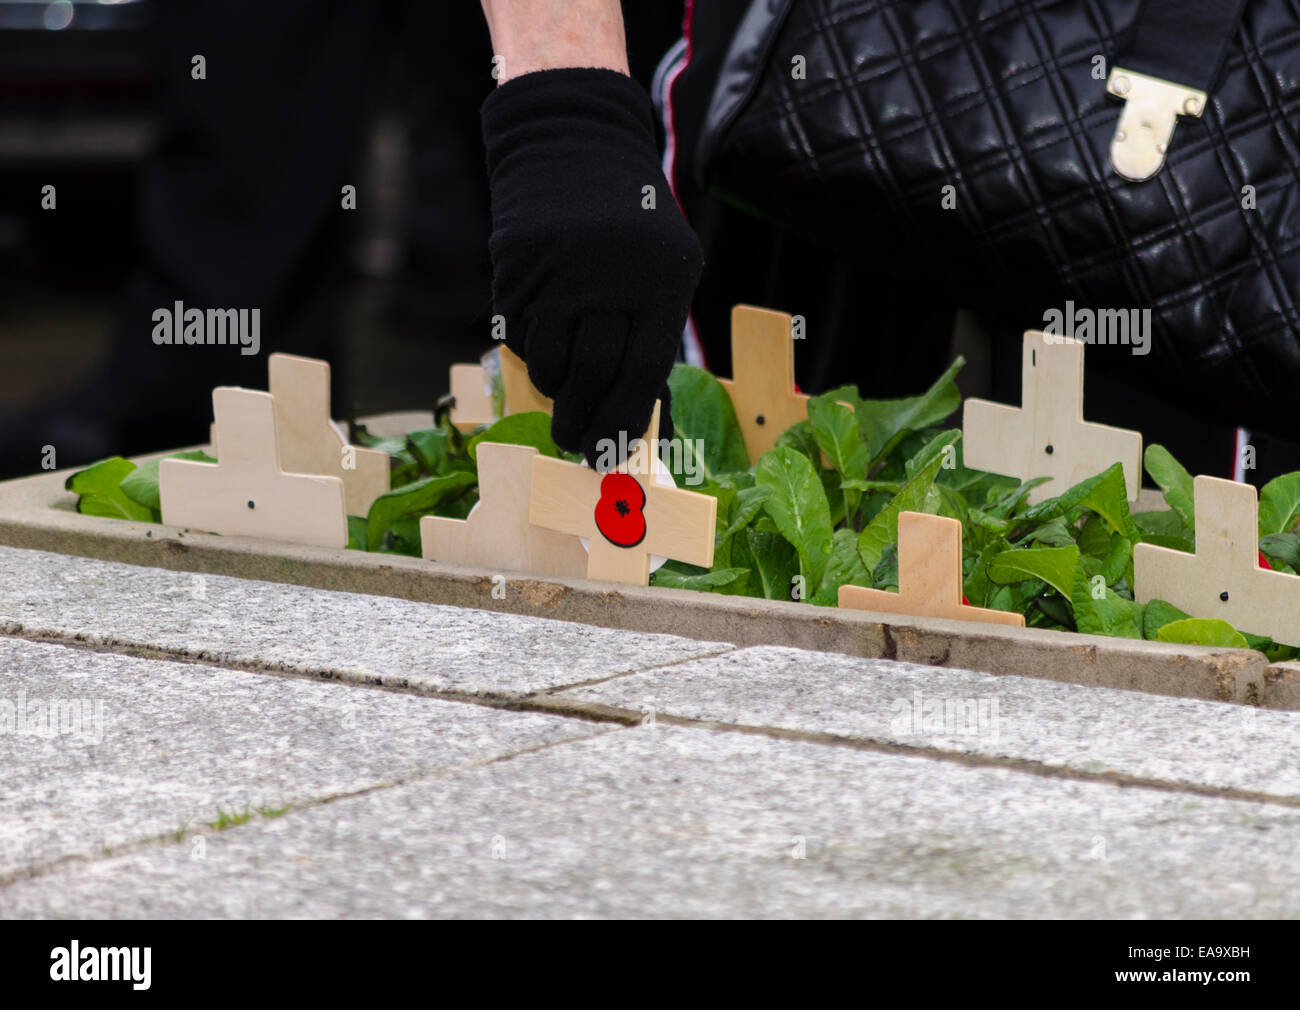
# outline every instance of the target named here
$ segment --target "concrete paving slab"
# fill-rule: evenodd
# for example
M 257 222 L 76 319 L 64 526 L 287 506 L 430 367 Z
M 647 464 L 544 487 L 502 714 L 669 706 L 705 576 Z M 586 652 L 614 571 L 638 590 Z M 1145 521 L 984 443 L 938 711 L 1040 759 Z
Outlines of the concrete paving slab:
M 1040 762 L 1047 766 L 1300 797 L 1300 712 L 1280 711 L 1024 678 L 773 648 L 755 648 L 614 679 L 554 695 L 561 705 L 572 701 L 614 707 L 634 716 L 651 712 L 693 720 L 785 729 L 857 739 Z
M 276 812 L 288 804 L 316 801 L 418 776 L 443 772 L 601 730 L 597 724 L 552 716 L 521 713 L 382 690 L 94 652 L 87 649 L 0 638 L 0 867 L 0 881 L 70 856 L 99 857 L 108 849 L 215 821 L 220 813 Z
M 0 633 L 73 639 L 103 645 L 147 648 L 214 663 L 317 674 L 389 686 L 478 695 L 511 696 L 730 650 L 730 645 L 664 635 L 612 630 L 545 619 L 213 575 L 189 574 L 0 546 Z
M 1238 918 L 1300 915 L 1300 810 L 1282 805 L 1194 797 L 1174 792 L 1059 779 L 816 743 L 662 725 L 624 729 L 497 762 L 173 844 L 56 871 L 0 889 L 0 914 L 7 916 L 259 916 L 486 916 L 577 917 L 764 916 Z

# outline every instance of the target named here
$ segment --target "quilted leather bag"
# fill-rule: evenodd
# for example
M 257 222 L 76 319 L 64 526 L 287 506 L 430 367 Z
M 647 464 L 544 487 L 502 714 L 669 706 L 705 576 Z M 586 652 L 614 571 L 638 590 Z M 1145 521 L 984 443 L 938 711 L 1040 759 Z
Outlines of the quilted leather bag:
M 884 271 L 934 278 L 936 290 L 971 305 L 996 307 L 1027 328 L 1041 328 L 1048 309 L 1152 310 L 1150 355 L 1111 345 L 1089 350 L 1137 380 L 1228 422 L 1295 435 L 1300 376 L 1300 3 L 1295 0 L 754 0 L 725 60 L 700 142 L 696 175 L 717 196 Z

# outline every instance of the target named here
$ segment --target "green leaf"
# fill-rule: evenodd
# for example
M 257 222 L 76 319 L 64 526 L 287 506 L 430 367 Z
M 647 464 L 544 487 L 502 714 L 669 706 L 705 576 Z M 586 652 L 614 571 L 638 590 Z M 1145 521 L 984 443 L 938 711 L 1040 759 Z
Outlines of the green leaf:
M 1075 537 L 1072 532 L 1073 526 L 1067 526 L 1064 520 L 1059 517 L 1034 528 L 1018 542 L 1023 545 L 1036 544 L 1051 547 L 1063 547 L 1075 545 Z
M 1178 621 L 1184 620 L 1191 616 L 1164 600 L 1154 599 L 1147 603 L 1143 618 L 1143 637 L 1149 640 L 1156 640 L 1158 631 L 1166 625 Z
M 976 557 L 966 559 L 968 570 L 964 578 L 963 591 L 973 606 L 987 607 L 995 591 L 995 584 L 988 578 L 987 569 L 988 563 L 994 557 L 1010 548 L 1008 542 L 1001 537 L 997 537 L 982 549 Z
M 1272 562 L 1279 562 L 1292 568 L 1295 572 L 1300 572 L 1300 536 L 1294 533 L 1279 533 L 1262 536 L 1259 540 L 1259 550 Z
M 560 458 L 561 454 L 550 435 L 551 417 L 540 410 L 509 415 L 496 422 L 486 430 L 475 435 L 468 441 L 467 452 L 471 459 L 476 459 L 477 445 L 483 441 L 533 446 L 544 456 Z
M 1034 488 L 1049 482 L 1051 478 L 1039 477 L 1004 489 L 996 485 L 989 489 L 984 511 L 993 516 L 1005 519 L 1014 515 L 1027 498 L 1030 491 Z
M 1081 555 L 1077 546 L 1072 545 L 1064 547 L 1045 547 L 1009 550 L 997 555 L 988 561 L 987 575 L 992 581 L 1001 584 L 1019 582 L 1030 578 L 1042 580 L 1069 599 L 1073 590 L 1076 569 Z
M 809 421 L 805 420 L 796 423 L 778 436 L 776 446 L 793 448 L 811 461 L 816 467 L 820 467 L 821 454 L 816 439 Z
M 811 594 L 820 585 L 829 557 L 832 534 L 830 510 L 824 489 L 811 462 L 795 449 L 779 446 L 763 454 L 756 467 L 756 484 L 770 493 L 763 507 L 781 533 L 795 548 L 799 555 L 801 572 L 805 577 Z
M 69 476 L 65 483 L 65 488 L 78 494 L 77 511 L 84 514 L 141 521 L 155 521 L 154 511 L 129 497 L 120 486 L 123 479 L 136 469 L 137 465 L 121 457 L 109 457 Z
M 858 538 L 858 551 L 864 567 L 868 571 L 874 571 L 886 546 L 898 540 L 897 526 L 899 514 L 904 511 L 923 511 L 927 493 L 933 484 L 945 458 L 943 446 L 957 443 L 961 436 L 961 431 L 949 431 L 936 436 L 915 458 L 925 460 L 915 475 L 908 480 L 900 492 L 879 512 L 871 519 Z
M 731 556 L 734 542 L 737 535 L 752 522 L 761 510 L 769 493 L 765 488 L 752 487 L 733 492 L 726 509 L 719 504 L 719 525 L 726 524 L 715 537 L 715 566 L 719 568 L 732 567 Z
M 859 400 L 855 412 L 872 461 L 883 458 L 908 434 L 916 430 L 940 424 L 960 407 L 961 396 L 953 380 L 966 362 L 959 356 L 924 394 L 904 399 L 883 401 Z
M 883 492 L 893 495 L 902 490 L 902 483 L 897 481 L 869 480 L 852 479 L 841 481 L 840 488 L 847 490 L 856 490 L 862 492 Z
M 824 606 L 836 606 L 838 602 L 838 589 L 845 584 L 868 586 L 872 585 L 872 575 L 865 567 L 857 550 L 858 533 L 848 528 L 835 531 L 832 540 L 831 556 L 821 585 L 813 596 L 813 604 Z
M 1144 464 L 1147 472 L 1163 492 L 1166 502 L 1181 518 L 1189 531 L 1194 531 L 1195 518 L 1193 484 L 1193 478 L 1183 466 L 1162 445 L 1148 446 L 1144 455 Z
M 1166 510 L 1133 514 L 1132 519 L 1139 532 L 1142 542 L 1148 543 L 1190 553 L 1194 553 L 1194 535 L 1192 530 L 1176 510 Z
M 377 553 L 394 554 L 415 557 L 421 557 L 420 517 L 416 515 L 403 517 L 394 521 L 377 549 Z
M 827 399 L 828 394 L 810 398 L 808 405 L 809 420 L 817 445 L 841 478 L 843 488 L 848 482 L 864 480 L 870 456 L 854 411 L 844 404 Z
M 1099 600 L 1093 596 L 1093 582 L 1081 565 L 1076 570 L 1071 595 L 1071 601 L 1076 627 L 1079 632 L 1140 639 L 1142 635 L 1143 607 L 1130 600 L 1122 597 L 1109 587 L 1102 585 L 1103 594 Z
M 686 574 L 671 570 L 666 570 L 666 566 L 653 573 L 652 584 L 668 588 L 689 589 L 700 591 L 712 591 L 722 588 L 728 588 L 750 575 L 749 568 L 725 568 L 694 574 Z
M 1300 515 L 1300 472 L 1292 472 L 1280 476 L 1270 481 L 1261 488 L 1259 495 L 1259 534 L 1263 536 L 1288 532 Z
M 744 532 L 748 557 L 752 560 L 758 580 L 758 589 L 766 599 L 791 599 L 793 577 L 800 572 L 801 560 L 795 547 L 779 533 L 747 528 Z
M 1069 515 L 1075 508 L 1087 508 L 1097 513 L 1111 530 L 1133 541 L 1139 540 L 1139 535 L 1129 512 L 1126 487 L 1121 464 L 1116 463 L 1101 474 L 1083 481 L 1056 497 L 1045 500 L 1027 510 L 1023 519 L 1032 522 L 1043 522 Z
M 971 507 L 968 511 L 967 516 L 971 525 L 980 529 L 986 530 L 1003 537 L 1013 528 L 1014 524 L 1011 520 L 1002 519 L 980 509 Z
M 367 542 L 367 519 L 363 517 L 350 515 L 347 517 L 348 535 L 348 549 L 365 551 Z
M 411 432 L 406 437 L 406 447 L 426 473 L 430 475 L 441 475 L 449 470 L 451 450 L 449 432 L 439 427 Z
M 153 459 L 139 466 L 124 477 L 120 485 L 123 492 L 135 502 L 150 509 L 155 513 L 160 513 L 161 507 L 159 484 L 159 465 L 162 459 Z M 190 450 L 165 457 L 215 464 L 217 460 L 201 450 Z
M 1246 638 L 1225 621 L 1214 619 L 1202 619 L 1190 618 L 1163 624 L 1156 637 L 1158 641 L 1184 644 L 1244 648 L 1249 648 Z
M 668 379 L 672 399 L 672 417 L 677 437 L 682 443 L 682 474 L 697 473 L 710 480 L 723 473 L 747 471 L 750 467 L 750 461 L 730 397 L 719 381 L 707 371 L 686 364 L 676 364 Z
M 429 477 L 395 489 L 378 497 L 372 505 L 367 518 L 367 551 L 378 551 L 386 534 L 395 522 L 405 517 L 422 515 L 433 510 L 441 503 L 456 497 L 475 484 L 477 479 L 474 475 L 462 472 L 456 472 L 439 477 Z
M 896 544 L 889 544 L 883 552 L 880 561 L 872 573 L 871 582 L 874 588 L 891 591 L 897 591 L 899 587 L 898 554 Z

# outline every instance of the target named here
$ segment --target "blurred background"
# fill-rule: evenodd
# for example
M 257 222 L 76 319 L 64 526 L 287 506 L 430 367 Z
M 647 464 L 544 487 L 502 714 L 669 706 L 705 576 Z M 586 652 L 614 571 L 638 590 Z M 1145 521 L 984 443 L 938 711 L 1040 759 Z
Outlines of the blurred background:
M 489 38 L 477 0 L 374 3 L 370 0 L 0 0 L 0 428 L 0 467 L 5 477 L 38 470 L 40 445 L 55 443 L 60 468 L 111 453 L 132 453 L 204 440 L 212 385 L 231 382 L 265 388 L 266 353 L 279 348 L 328 357 L 335 368 L 335 416 L 430 407 L 447 386 L 447 367 L 476 358 L 491 345 L 488 197 L 478 107 L 493 86 Z M 148 314 L 176 298 L 195 306 L 262 308 L 260 355 L 242 358 L 230 347 L 156 348 Z M 681 35 L 682 0 L 625 2 L 632 71 L 648 87 L 658 60 Z M 356 185 L 356 211 L 341 212 L 340 186 Z M 204 56 L 206 79 L 193 78 L 193 56 Z M 41 207 L 46 186 L 54 186 L 55 209 Z
M 56 446 L 58 468 L 206 441 L 213 385 L 266 386 L 266 355 L 275 349 L 325 358 L 333 365 L 335 416 L 342 419 L 393 410 L 430 409 L 447 387 L 450 364 L 477 360 L 490 341 L 489 200 L 478 109 L 492 88 L 490 43 L 478 0 L 0 0 L 0 478 L 35 473 L 45 445 Z M 692 310 L 692 327 L 712 371 L 730 375 L 729 312 L 738 301 L 804 314 L 812 335 L 796 357 L 796 378 L 807 393 L 852 381 L 869 397 L 903 396 L 923 391 L 958 351 L 969 361 L 958 381 L 964 393 L 1018 403 L 1021 319 L 978 318 L 947 302 L 940 278 L 883 279 L 707 196 L 691 180 L 692 148 L 731 34 L 749 0 L 696 4 L 690 63 L 673 84 L 677 194 L 706 249 L 706 270 Z M 1231 475 L 1238 433 L 1103 373 L 1090 357 L 1087 408 L 1091 420 L 1137 428 L 1174 451 L 1193 471 Z M 261 353 L 246 357 L 230 346 L 154 346 L 152 312 L 178 300 L 188 307 L 260 309 Z M 684 0 L 623 0 L 632 74 L 651 90 L 657 65 L 681 40 Z M 1300 448 L 1258 437 L 1261 459 L 1254 482 L 1300 466 Z M 344 186 L 355 186 L 355 210 L 341 207 Z

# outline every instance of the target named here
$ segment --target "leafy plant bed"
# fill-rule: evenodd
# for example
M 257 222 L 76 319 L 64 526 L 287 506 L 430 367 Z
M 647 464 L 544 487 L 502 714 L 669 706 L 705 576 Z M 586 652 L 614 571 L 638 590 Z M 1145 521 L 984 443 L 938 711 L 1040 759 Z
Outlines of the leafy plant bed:
M 710 570 L 670 562 L 653 575 L 652 585 L 833 607 L 841 584 L 897 590 L 897 518 L 905 510 L 958 518 L 963 527 L 963 591 L 971 605 L 1022 613 L 1031 627 L 1173 643 L 1256 649 L 1275 663 L 1295 659 L 1299 650 L 1239 631 L 1223 621 L 1193 618 L 1160 600 L 1141 605 L 1133 600 L 1133 545 L 1141 541 L 1191 552 L 1194 521 L 1191 475 L 1158 444 L 1146 449 L 1145 470 L 1163 493 L 1167 509 L 1131 513 L 1119 464 L 1031 507 L 1026 497 L 1044 479 L 1022 482 L 963 466 L 959 430 L 943 427 L 959 408 L 958 359 L 924 394 L 900 400 L 866 401 L 849 385 L 810 399 L 808 420 L 792 426 L 751 468 L 729 396 L 714 376 L 680 364 L 671 377 L 674 423 L 684 451 L 669 454 L 676 480 L 719 501 L 714 563 Z M 447 421 L 394 438 L 375 437 L 360 426 L 353 434 L 355 443 L 387 451 L 392 459 L 392 490 L 375 501 L 367 517 L 349 516 L 350 548 L 373 553 L 420 556 L 419 518 L 427 514 L 465 518 L 477 500 L 476 448 L 483 440 L 531 445 L 548 456 L 564 456 L 550 438 L 547 415 L 525 412 L 464 436 Z M 159 522 L 157 461 L 139 466 L 116 456 L 77 472 L 66 480 L 85 514 Z M 1285 573 L 1300 571 L 1300 472 L 1281 476 L 1261 489 L 1259 516 L 1261 561 Z

